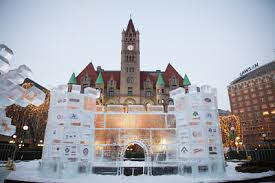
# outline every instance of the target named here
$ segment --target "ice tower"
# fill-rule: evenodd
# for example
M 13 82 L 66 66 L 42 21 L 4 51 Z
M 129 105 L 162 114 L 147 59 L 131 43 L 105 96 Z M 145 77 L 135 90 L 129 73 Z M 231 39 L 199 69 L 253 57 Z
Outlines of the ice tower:
M 170 92 L 170 96 L 173 98 L 175 106 L 175 111 L 177 135 L 178 153 L 178 171 L 180 174 L 201 175 L 205 174 L 206 175 L 212 174 L 223 175 L 225 170 L 224 157 L 222 142 L 218 117 L 216 89 L 212 88 L 209 86 L 205 85 L 199 88 L 195 85 L 191 85 L 187 94 L 183 88 L 176 89 Z
M 93 128 L 94 114 L 96 106 L 96 99 L 98 96 L 98 91 L 92 88 L 85 88 L 84 93 L 80 93 L 80 86 L 76 85 L 72 82 L 69 82 L 70 93 L 67 89 L 67 85 L 59 86 L 58 88 L 51 90 L 51 98 L 49 110 L 48 119 L 44 140 L 44 144 L 41 168 L 42 176 L 46 176 L 59 178 L 68 177 L 72 177 L 80 173 L 89 173 L 91 170 L 91 165 L 93 150 L 94 134 Z

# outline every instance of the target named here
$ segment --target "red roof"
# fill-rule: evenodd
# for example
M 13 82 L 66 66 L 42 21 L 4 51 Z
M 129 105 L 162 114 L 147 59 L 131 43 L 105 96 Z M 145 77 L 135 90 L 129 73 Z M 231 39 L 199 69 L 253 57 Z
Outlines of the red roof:
M 179 81 L 179 85 L 181 86 L 183 82 L 183 79 L 181 75 L 175 70 L 173 66 L 169 63 L 166 68 L 165 72 L 161 72 L 163 75 L 164 80 L 167 87 L 169 84 L 169 79 L 173 76 L 175 76 Z M 92 63 L 89 63 L 80 74 L 76 77 L 77 79 L 77 83 L 80 84 L 81 84 L 81 79 L 86 73 L 92 80 L 92 82 L 95 82 L 98 76 L 99 72 L 97 70 L 96 72 Z M 112 71 L 104 70 L 101 72 L 102 74 L 105 86 L 106 87 L 107 86 L 107 82 L 111 80 L 112 79 L 116 81 L 117 83 L 116 85 L 118 90 L 120 87 L 120 71 Z M 144 87 L 144 81 L 148 80 L 146 79 L 149 78 L 153 83 L 154 89 L 157 81 L 158 75 L 159 72 L 155 71 L 141 71 L 140 74 L 140 86 L 142 90 Z
M 167 66 L 165 71 L 163 75 L 164 75 L 165 84 L 168 85 L 169 83 L 169 79 L 174 75 L 179 81 L 179 85 L 181 86 L 183 82 L 183 78 L 182 77 L 170 63 L 167 65 Z

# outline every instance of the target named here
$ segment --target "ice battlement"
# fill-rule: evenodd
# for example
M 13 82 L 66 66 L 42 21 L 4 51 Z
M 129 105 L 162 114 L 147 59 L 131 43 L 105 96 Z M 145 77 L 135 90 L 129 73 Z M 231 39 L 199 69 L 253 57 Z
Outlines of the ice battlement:
M 91 88 L 86 88 L 82 94 L 78 85 L 72 85 L 69 93 L 63 85 L 53 90 L 51 98 L 48 121 L 45 135 L 42 162 L 42 169 L 45 175 L 56 177 L 71 177 L 83 173 L 91 172 L 96 173 L 113 170 L 113 174 L 122 175 L 127 169 L 126 163 L 132 159 L 126 156 L 136 148 L 140 149 L 139 153 L 143 153 L 143 163 L 135 166 L 143 165 L 143 174 L 154 175 L 162 167 L 169 167 L 168 169 L 176 174 L 196 176 L 199 175 L 221 175 L 224 171 L 224 163 L 222 145 L 217 114 L 216 97 L 215 89 L 208 86 L 203 86 L 199 88 L 195 85 L 190 87 L 189 93 L 185 93 L 184 88 L 179 88 L 170 92 L 171 97 L 174 101 L 174 105 L 168 106 L 168 112 L 164 112 L 164 105 L 110 105 L 102 106 L 96 105 L 96 99 L 99 95 L 99 91 Z M 169 172 L 162 171 L 163 175 Z

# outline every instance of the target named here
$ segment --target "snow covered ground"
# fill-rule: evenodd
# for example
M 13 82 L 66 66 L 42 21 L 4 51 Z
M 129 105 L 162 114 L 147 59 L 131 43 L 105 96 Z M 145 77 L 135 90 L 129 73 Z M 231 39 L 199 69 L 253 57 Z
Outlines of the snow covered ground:
M 197 178 L 182 176 L 174 175 L 152 176 L 147 176 L 143 175 L 139 176 L 120 176 L 100 175 L 96 175 L 92 174 L 84 176 L 74 178 L 66 179 L 56 179 L 44 178 L 40 177 L 38 169 L 39 160 L 35 160 L 33 161 L 16 163 L 16 171 L 11 172 L 6 179 L 14 180 L 31 181 L 39 182 L 62 183 L 74 183 L 76 182 L 81 183 L 99 182 L 103 183 L 107 182 L 118 183 L 150 183 L 154 182 L 163 183 L 171 182 L 175 183 L 206 182 L 211 182 L 233 180 L 241 180 L 254 178 L 258 178 L 267 176 L 274 175 L 275 173 L 274 171 L 270 171 L 262 173 L 240 173 L 235 171 L 236 162 L 227 162 L 228 166 L 226 168 L 226 173 L 225 177 L 221 178 L 209 177 L 197 177 Z

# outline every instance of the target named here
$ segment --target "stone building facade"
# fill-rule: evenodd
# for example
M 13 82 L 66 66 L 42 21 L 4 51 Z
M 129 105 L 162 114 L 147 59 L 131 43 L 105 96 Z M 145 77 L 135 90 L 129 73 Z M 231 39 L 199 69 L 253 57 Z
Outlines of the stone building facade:
M 111 70 L 105 70 L 99 65 L 96 70 L 92 63 L 90 63 L 76 76 L 76 83 L 82 86 L 82 90 L 86 87 L 93 87 L 101 90 L 101 97 L 97 102 L 100 104 L 149 104 L 155 105 L 160 104 L 166 105 L 173 104 L 173 100 L 169 96 L 169 91 L 179 87 L 183 87 L 187 90 L 189 85 L 191 84 L 187 76 L 182 77 L 171 64 L 168 64 L 165 71 L 155 70 L 157 71 L 141 71 L 140 66 L 140 36 L 139 31 L 135 29 L 132 19 L 130 19 L 126 30 L 122 30 L 121 51 L 121 69 L 117 71 Z

